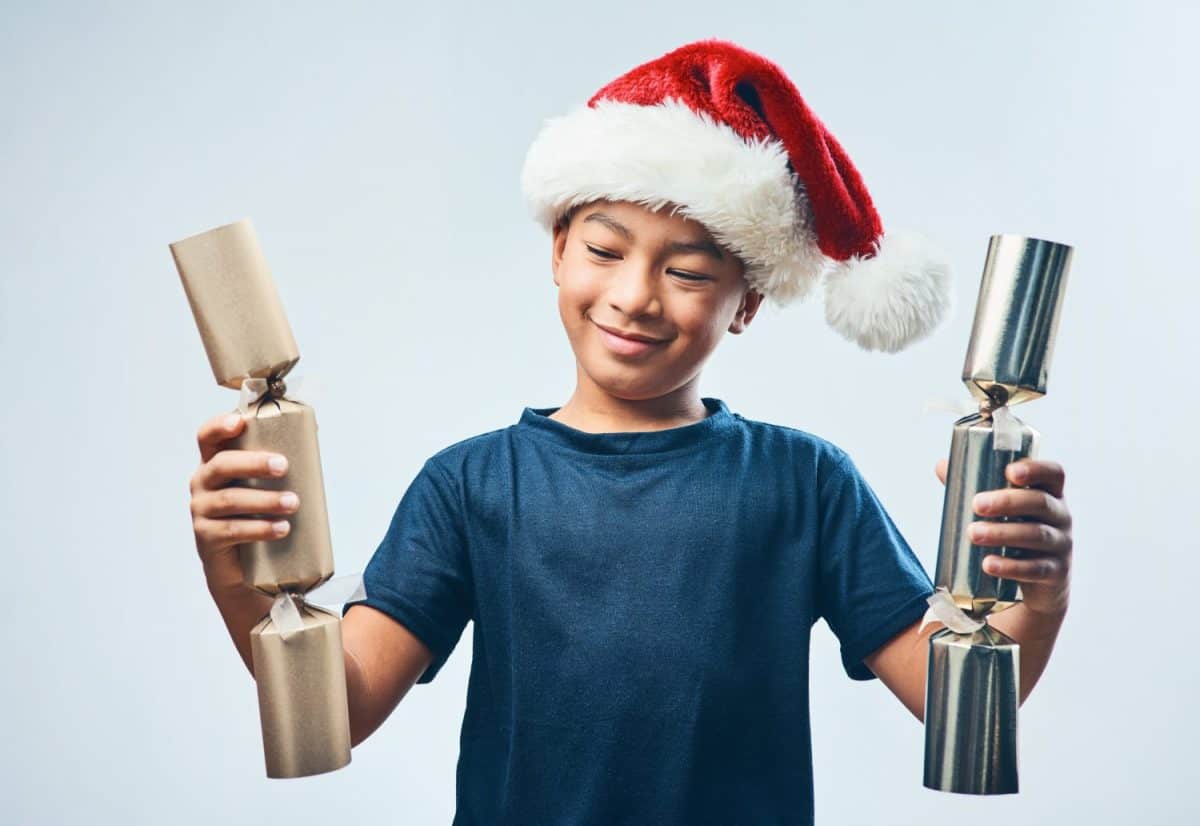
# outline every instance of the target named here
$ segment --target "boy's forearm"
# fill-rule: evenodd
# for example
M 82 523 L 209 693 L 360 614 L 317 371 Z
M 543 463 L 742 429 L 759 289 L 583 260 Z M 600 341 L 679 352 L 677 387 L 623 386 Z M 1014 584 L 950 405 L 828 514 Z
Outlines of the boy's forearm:
M 987 618 L 990 625 L 1017 641 L 1020 647 L 1019 656 L 1020 701 L 1022 704 L 1032 691 L 1048 662 L 1066 613 L 1066 607 L 1053 614 L 1038 613 L 1028 609 L 1022 602 Z
M 922 631 L 916 622 L 889 645 L 868 656 L 867 664 L 919 721 L 923 721 L 927 685 L 929 637 L 945 626 L 934 621 Z M 987 618 L 989 624 L 1019 643 L 1019 702 L 1023 703 L 1044 671 L 1066 612 L 1065 606 L 1060 613 L 1050 615 L 1037 613 L 1020 603 Z
M 237 650 L 248 670 L 253 677 L 253 669 L 250 639 L 250 632 L 269 612 L 273 601 L 272 598 L 240 583 L 232 584 L 216 583 L 210 580 L 208 584 L 210 593 L 222 617 Z
M 238 652 L 253 678 L 254 673 L 249 631 L 268 614 L 273 602 L 272 598 L 253 589 L 240 584 L 219 585 L 209 582 L 209 589 Z M 378 724 L 364 720 L 359 709 L 365 706 L 369 692 L 361 666 L 349 650 L 344 650 L 344 659 L 351 728 L 351 746 L 356 746 L 370 734 Z

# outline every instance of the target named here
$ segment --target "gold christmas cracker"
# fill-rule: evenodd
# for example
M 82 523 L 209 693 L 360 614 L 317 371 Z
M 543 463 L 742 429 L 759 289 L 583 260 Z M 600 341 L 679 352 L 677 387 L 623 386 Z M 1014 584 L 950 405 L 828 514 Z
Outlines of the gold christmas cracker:
M 238 547 L 246 585 L 276 598 L 269 613 L 250 633 L 267 777 L 303 777 L 342 768 L 351 760 L 349 717 L 339 616 L 305 601 L 322 582 L 329 589 L 334 568 L 314 409 L 288 396 L 284 378 L 301 358 L 274 282 L 250 220 L 242 220 L 177 241 L 169 245 L 216 381 L 241 393 L 237 409 L 247 423 L 241 435 L 229 443 L 231 449 L 271 451 L 288 457 L 289 469 L 283 478 L 247 478 L 234 483 L 245 487 L 297 491 L 301 504 L 288 535 L 277 540 L 248 542 Z

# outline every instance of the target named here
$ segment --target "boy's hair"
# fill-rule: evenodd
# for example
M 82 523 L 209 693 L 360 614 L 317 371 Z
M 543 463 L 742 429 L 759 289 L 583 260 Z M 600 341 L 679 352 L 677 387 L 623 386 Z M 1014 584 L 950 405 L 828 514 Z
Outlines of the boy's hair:
M 567 209 L 557 220 L 555 224 L 565 230 L 570 224 L 575 214 L 587 204 L 578 204 Z
M 594 199 L 584 203 L 580 203 L 570 207 L 556 220 L 555 224 L 565 229 L 571 222 L 575 214 L 587 207 L 604 199 Z M 671 214 L 678 212 L 682 208 L 678 205 L 672 205 Z

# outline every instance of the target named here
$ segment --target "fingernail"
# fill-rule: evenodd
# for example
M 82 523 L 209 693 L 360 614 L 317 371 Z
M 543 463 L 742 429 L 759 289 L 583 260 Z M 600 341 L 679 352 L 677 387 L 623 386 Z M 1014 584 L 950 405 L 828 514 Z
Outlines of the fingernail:
M 227 417 L 224 422 L 225 429 L 232 431 L 237 427 L 241 419 L 241 415 L 233 414 Z
M 298 505 L 298 496 L 294 493 L 289 491 L 284 493 L 280 497 L 280 503 L 283 508 L 290 510 L 295 509 Z
M 968 537 L 973 540 L 977 540 L 981 538 L 985 535 L 986 529 L 983 525 L 978 522 L 972 522 L 968 527 Z
M 290 524 L 287 520 L 281 520 L 273 523 L 272 528 L 275 534 L 282 536 L 288 532 Z
M 286 457 L 279 455 L 272 455 L 268 461 L 268 465 L 271 470 L 276 473 L 283 473 L 287 468 L 287 462 Z
M 994 556 L 990 555 L 983 559 L 983 567 L 986 572 L 990 573 L 994 573 L 998 567 Z
M 1022 465 L 1017 465 L 1013 467 L 1011 475 L 1014 481 L 1020 482 L 1025 480 L 1028 475 L 1027 469 Z
M 995 504 L 995 496 L 989 493 L 978 493 L 974 499 L 974 505 L 977 512 L 981 511 L 986 512 Z

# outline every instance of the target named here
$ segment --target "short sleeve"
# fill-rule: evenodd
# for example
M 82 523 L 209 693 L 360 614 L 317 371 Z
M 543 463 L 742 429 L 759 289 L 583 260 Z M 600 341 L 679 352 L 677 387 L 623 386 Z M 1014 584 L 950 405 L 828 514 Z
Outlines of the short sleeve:
M 473 593 L 459 498 L 454 484 L 445 471 L 432 458 L 427 460 L 400 500 L 385 536 L 365 568 L 362 578 L 367 598 L 354 603 L 367 605 L 383 612 L 403 625 L 433 652 L 433 661 L 416 682 L 429 683 L 448 659 L 472 613 Z
M 934 590 L 929 576 L 879 500 L 848 455 L 838 449 L 821 482 L 819 501 L 821 513 L 819 611 L 840 641 L 842 664 L 848 676 L 858 681 L 876 678 L 862 659 L 921 617 L 928 607 L 926 599 Z

